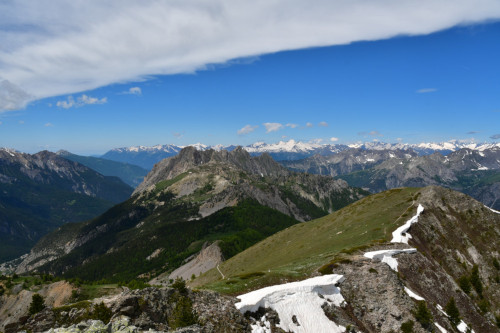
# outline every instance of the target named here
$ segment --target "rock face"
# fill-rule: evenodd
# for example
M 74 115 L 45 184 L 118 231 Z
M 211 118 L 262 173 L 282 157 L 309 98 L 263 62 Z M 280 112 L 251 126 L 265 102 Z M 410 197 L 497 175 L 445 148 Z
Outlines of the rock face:
M 182 266 L 175 270 L 169 274 L 168 278 L 174 280 L 178 278 L 182 278 L 184 280 L 189 280 L 193 275 L 198 276 L 203 273 L 215 267 L 223 261 L 223 256 L 221 251 L 219 247 L 216 242 L 206 247 L 204 246 L 198 255 L 194 258 Z M 155 284 L 153 281 L 151 284 Z
M 315 156 L 299 161 L 281 162 L 291 170 L 336 176 L 347 181 L 350 185 L 364 188 L 372 192 L 378 192 L 393 188 L 409 186 L 414 187 L 437 185 L 457 190 L 472 196 L 493 208 L 500 209 L 500 177 L 500 147 L 495 146 L 480 151 L 465 148 L 452 152 L 445 156 L 438 152 L 424 156 L 418 156 L 413 150 L 372 150 L 350 149 L 332 156 Z
M 21 285 L 13 287 L 11 294 L 0 296 L 0 331 L 4 332 L 7 325 L 17 322 L 27 315 L 29 306 L 31 302 L 34 292 L 22 289 Z M 66 303 L 70 299 L 72 291 L 75 288 L 65 281 L 60 281 L 42 287 L 37 293 L 44 297 L 46 305 L 52 307 L 58 307 Z
M 0 262 L 10 260 L 27 252 L 40 237 L 68 222 L 80 222 L 94 217 L 102 213 L 113 205 L 127 199 L 132 192 L 131 188 L 116 177 L 106 177 L 78 163 L 67 160 L 47 151 L 43 151 L 33 155 L 20 153 L 0 148 Z

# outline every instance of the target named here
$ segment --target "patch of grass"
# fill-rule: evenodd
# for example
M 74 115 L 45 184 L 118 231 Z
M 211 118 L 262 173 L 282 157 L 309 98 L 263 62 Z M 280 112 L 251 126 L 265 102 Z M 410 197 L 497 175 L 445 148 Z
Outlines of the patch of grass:
M 226 277 L 231 278 L 254 272 L 266 272 L 265 276 L 254 277 L 244 280 L 238 279 L 236 283 L 227 284 L 221 278 L 221 274 L 216 270 L 212 270 L 202 275 L 190 283 L 191 286 L 208 288 L 224 293 L 237 293 L 260 287 L 272 282 L 281 283 L 286 280 L 304 279 L 324 265 L 331 262 L 334 257 L 343 251 L 350 253 L 361 251 L 370 245 L 380 242 L 389 240 L 394 230 L 405 222 L 400 216 L 408 210 L 410 214 L 414 214 L 416 207 L 408 209 L 412 201 L 412 197 L 420 190 L 415 188 L 395 189 L 369 196 L 329 215 L 310 222 L 302 223 L 292 226 L 256 244 L 223 263 L 218 267 Z
M 243 280 L 249 279 L 251 278 L 264 276 L 266 274 L 263 272 L 251 272 L 253 273 L 248 273 L 237 276 L 239 278 Z
M 156 193 L 160 192 L 166 188 L 170 187 L 172 185 L 181 180 L 186 176 L 188 175 L 188 172 L 184 172 L 173 178 L 168 180 L 164 180 L 159 182 L 155 185 L 155 191 Z

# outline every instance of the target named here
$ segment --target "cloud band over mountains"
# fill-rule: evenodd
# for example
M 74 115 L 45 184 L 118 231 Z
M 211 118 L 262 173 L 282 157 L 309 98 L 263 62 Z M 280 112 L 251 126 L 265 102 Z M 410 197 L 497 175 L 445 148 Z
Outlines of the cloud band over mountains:
M 430 33 L 460 24 L 467 24 L 500 18 L 500 1 L 496 0 L 319 0 L 312 2 L 305 0 L 265 0 L 245 1 L 223 0 L 141 1 L 53 0 L 49 2 L 24 0 L 14 1 L 8 0 L 0 3 L 0 86 L 0 110 L 15 110 L 23 107 L 31 100 L 86 91 L 114 83 L 141 81 L 153 75 L 187 73 L 202 70 L 209 64 L 219 64 L 234 59 L 282 51 L 312 47 L 345 44 L 357 41 L 385 39 L 398 35 L 413 35 Z

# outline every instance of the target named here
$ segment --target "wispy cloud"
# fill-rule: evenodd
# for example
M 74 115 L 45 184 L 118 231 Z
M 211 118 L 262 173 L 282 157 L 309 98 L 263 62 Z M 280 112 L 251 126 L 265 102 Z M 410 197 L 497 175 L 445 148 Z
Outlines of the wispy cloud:
M 481 133 L 478 131 L 470 131 L 465 134 L 471 134 L 469 135 Z
M 258 128 L 258 125 L 253 125 L 255 126 L 249 125 L 245 125 L 245 126 L 237 131 L 237 134 L 240 135 L 245 135 L 250 133 L 254 131 Z
M 46 127 L 53 127 L 55 126 L 51 123 L 49 122 L 44 125 Z
M 138 95 L 138 96 L 142 95 L 142 89 L 139 87 L 132 87 L 128 90 L 121 93 L 124 94 Z
M 287 125 L 286 123 L 286 127 L 289 127 L 293 129 L 298 127 L 300 125 L 292 123 L 288 123 Z
M 85 105 L 102 104 L 108 103 L 107 102 L 107 97 L 101 98 L 101 99 L 93 97 L 83 94 L 75 100 L 73 96 L 69 96 L 68 95 L 67 100 L 62 100 L 57 102 L 55 106 L 66 109 L 69 109 L 73 107 L 81 107 Z
M 377 137 L 381 137 L 384 135 L 379 132 L 380 131 L 372 130 L 374 131 L 366 132 L 358 132 L 358 135 L 361 136 L 368 136 Z
M 279 130 L 283 128 L 284 126 L 280 123 L 265 123 L 263 124 L 266 129 L 266 133 L 274 132 Z
M 496 0 L 421 0 L 417 9 L 411 1 L 375 1 L 369 0 L 347 1 L 321 1 L 312 6 L 308 0 L 295 0 L 292 5 L 286 0 L 230 1 L 226 0 L 198 1 L 194 0 L 174 1 L 133 0 L 107 1 L 90 0 L 83 3 L 79 1 L 52 0 L 48 1 L 4 1 L 0 6 L 0 21 L 2 25 L 0 63 L 1 80 L 6 80 L 19 90 L 13 95 L 2 94 L 0 104 L 1 110 L 13 110 L 21 107 L 31 100 L 86 91 L 118 82 L 137 82 L 149 76 L 194 72 L 208 67 L 208 64 L 223 64 L 235 59 L 287 50 L 322 46 L 348 44 L 355 41 L 384 39 L 399 35 L 427 34 L 463 23 L 473 23 L 500 18 L 500 2 Z M 9 29 L 20 26 L 24 29 Z
M 314 126 L 311 122 L 307 122 L 306 125 L 306 127 L 311 128 Z
M 328 127 L 328 123 L 324 121 L 323 121 L 319 123 L 318 126 L 323 127 Z
M 490 139 L 496 140 L 500 139 L 500 134 L 495 134 L 489 137 L 492 138 Z
M 20 124 L 23 125 L 25 124 L 25 121 L 23 120 L 21 120 L 17 122 Z
M 335 137 L 331 137 L 330 140 L 332 142 L 336 142 L 340 139 L 336 137 Z
M 421 94 L 426 93 L 432 93 L 437 91 L 439 89 L 433 88 L 423 88 L 418 90 L 415 92 Z
M 179 132 L 173 132 L 172 135 L 177 138 L 180 138 L 184 136 L 184 133 L 182 132 L 183 133 Z

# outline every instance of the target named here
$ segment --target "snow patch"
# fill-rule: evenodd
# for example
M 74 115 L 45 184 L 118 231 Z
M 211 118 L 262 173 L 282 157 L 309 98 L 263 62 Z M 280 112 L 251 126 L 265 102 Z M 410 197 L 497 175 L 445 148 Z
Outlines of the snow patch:
M 273 332 L 271 330 L 270 323 L 267 319 L 265 315 L 259 320 L 257 320 L 255 325 L 251 325 L 252 331 L 250 332 L 255 333 L 269 333 Z
M 390 241 L 393 243 L 403 243 L 408 244 L 408 241 L 411 237 L 411 235 L 407 232 L 412 224 L 418 222 L 418 219 L 420 215 L 424 210 L 424 208 L 420 203 L 417 209 L 417 214 L 414 216 L 409 220 L 402 226 L 398 228 L 392 233 L 393 237 L 394 238 Z
M 447 333 L 447 330 L 445 329 L 436 322 L 434 324 L 438 329 L 441 333 Z
M 468 328 L 468 326 L 462 319 L 461 322 L 457 325 L 457 329 L 461 332 L 463 333 L 467 332 Z M 474 330 L 472 330 L 469 332 L 475 333 Z
M 423 301 L 426 300 L 422 297 L 418 295 L 409 289 L 410 288 L 404 287 L 405 292 L 412 298 L 413 298 L 419 301 Z
M 500 214 L 500 211 L 497 211 L 489 207 L 485 206 L 486 207 L 491 211 L 497 214 Z
M 332 274 L 311 278 L 306 280 L 263 288 L 237 297 L 241 300 L 234 305 L 243 313 L 248 312 L 256 312 L 260 307 L 273 309 L 278 313 L 280 320 L 279 327 L 288 332 L 300 333 L 313 332 L 330 332 L 334 333 L 341 332 L 345 332 L 345 327 L 336 324 L 327 318 L 321 307 L 326 301 L 336 306 L 340 306 L 344 303 L 344 299 L 336 285 L 344 280 L 343 275 Z M 300 326 L 296 325 L 291 318 L 295 316 Z M 252 327 L 253 332 L 268 332 L 264 330 L 257 331 Z M 263 329 L 263 327 L 258 327 L 256 329 Z
M 365 253 L 364 256 L 371 259 L 375 260 L 376 259 L 388 264 L 394 271 L 398 271 L 397 266 L 398 268 L 398 264 L 397 259 L 396 259 L 391 256 L 401 253 L 414 253 L 418 251 L 414 248 L 409 248 L 411 249 L 404 249 L 384 250 L 374 251 Z
M 447 317 L 449 317 L 448 315 L 443 309 L 441 305 L 437 304 L 437 306 L 436 306 L 439 311 L 444 315 Z

